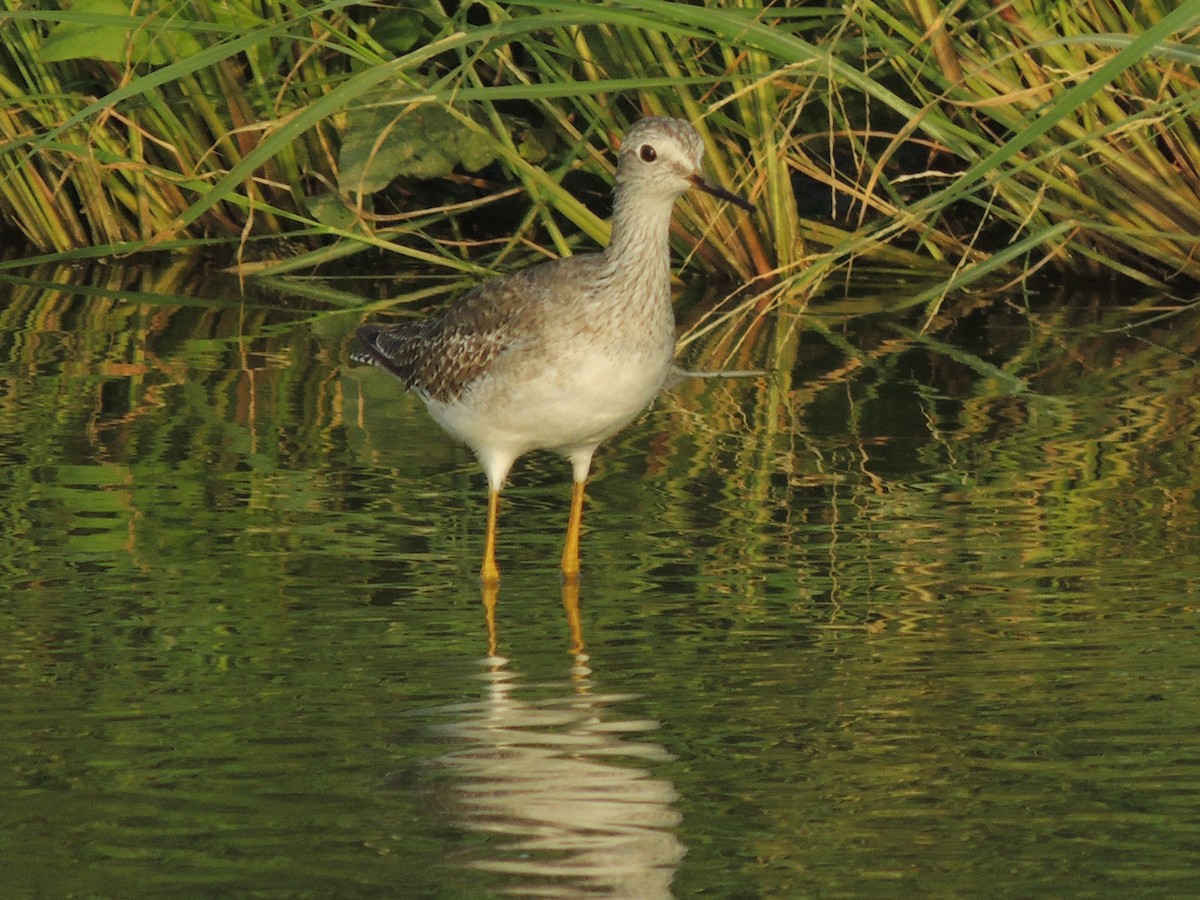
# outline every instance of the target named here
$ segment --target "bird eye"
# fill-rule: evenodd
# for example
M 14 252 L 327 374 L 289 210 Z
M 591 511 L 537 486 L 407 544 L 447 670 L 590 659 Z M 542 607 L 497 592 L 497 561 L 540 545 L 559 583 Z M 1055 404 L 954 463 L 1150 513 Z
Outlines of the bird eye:
M 639 154 L 640 158 L 645 162 L 654 162 L 657 158 L 657 152 L 653 146 L 648 144 L 645 144 L 640 147 Z

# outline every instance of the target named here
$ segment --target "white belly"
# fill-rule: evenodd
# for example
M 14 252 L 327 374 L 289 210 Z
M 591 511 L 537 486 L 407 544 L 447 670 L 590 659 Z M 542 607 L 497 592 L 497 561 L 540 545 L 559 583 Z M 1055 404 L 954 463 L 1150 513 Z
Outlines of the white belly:
M 670 350 L 654 359 L 623 356 L 619 360 L 593 351 L 575 353 L 523 378 L 521 371 L 474 387 L 458 403 L 446 404 L 428 401 L 430 412 L 446 430 L 482 454 L 490 452 L 514 458 L 534 449 L 550 449 L 569 456 L 581 451 L 590 451 L 646 409 L 662 387 L 671 366 Z

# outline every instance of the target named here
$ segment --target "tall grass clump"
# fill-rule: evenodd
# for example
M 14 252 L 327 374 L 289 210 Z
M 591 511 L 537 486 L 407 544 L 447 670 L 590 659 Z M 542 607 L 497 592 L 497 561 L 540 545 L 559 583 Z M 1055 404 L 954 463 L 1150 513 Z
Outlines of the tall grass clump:
M 347 4 L 327 4 L 306 15 L 293 15 L 271 3 L 144 3 L 132 10 L 121 0 L 81 0 L 54 11 L 10 2 L 0 20 L 6 37 L 0 50 L 0 175 L 2 219 L 38 251 L 63 252 L 88 247 L 128 251 L 168 240 L 227 239 L 247 231 L 282 231 L 289 226 L 276 212 L 295 212 L 305 173 L 329 168 L 322 158 L 337 139 L 332 123 L 324 123 L 276 150 L 231 190 L 183 225 L 180 220 L 197 198 L 205 197 L 281 121 L 321 96 L 343 65 L 338 53 L 323 57 L 315 51 L 324 40 L 336 44 L 345 30 Z M 322 63 L 333 60 L 332 73 Z
M 570 253 L 581 235 L 603 241 L 614 142 L 631 121 L 647 113 L 686 116 L 700 128 L 713 176 L 758 204 L 752 217 L 699 195 L 686 199 L 676 220 L 678 246 L 714 275 L 748 286 L 742 304 L 723 308 L 709 326 L 751 322 L 780 305 L 795 309 L 832 277 L 867 270 L 902 273 L 914 286 L 890 299 L 936 310 L 948 292 L 969 286 L 1004 286 L 1041 273 L 1125 277 L 1153 286 L 1200 279 L 1200 144 L 1198 140 L 1200 0 L 1054 3 L 850 3 L 836 8 L 637 1 L 606 5 L 567 0 L 391 4 L 235 0 L 222 4 L 80 0 L 61 10 L 29 9 L 7 0 L 0 63 L 0 211 L 4 226 L 37 252 L 78 255 L 221 243 L 250 271 L 294 272 L 373 248 L 427 267 L 467 273 L 542 253 Z M 289 239 L 286 260 L 254 249 L 266 237 Z
M 953 261 L 961 281 L 977 270 L 1001 270 L 1022 280 L 1042 268 L 1060 275 L 1122 275 L 1159 288 L 1174 280 L 1200 281 L 1200 48 L 1200 2 L 1145 2 L 1134 5 L 1106 0 L 1043 4 L 937 4 L 912 0 L 900 16 L 887 4 L 859 3 L 849 14 L 863 41 L 863 59 L 874 79 L 894 85 L 913 100 L 917 114 L 872 152 L 867 141 L 853 141 L 864 164 L 857 184 L 866 185 L 889 168 L 890 158 L 912 140 L 924 140 L 930 148 L 922 195 L 894 205 L 874 199 L 872 205 L 899 225 L 911 216 L 917 234 L 953 236 L 954 245 L 929 240 L 930 252 Z

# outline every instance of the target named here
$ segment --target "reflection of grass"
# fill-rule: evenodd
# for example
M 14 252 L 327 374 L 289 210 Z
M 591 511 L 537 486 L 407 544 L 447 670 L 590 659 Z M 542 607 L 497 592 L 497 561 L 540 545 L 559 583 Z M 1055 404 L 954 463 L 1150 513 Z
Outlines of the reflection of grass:
M 722 327 L 807 296 L 832 275 L 871 265 L 918 272 L 928 282 L 904 299 L 934 309 L 947 292 L 982 281 L 1022 280 L 1038 270 L 1123 274 L 1150 284 L 1200 276 L 1195 234 L 1200 233 L 1197 50 L 1187 41 L 1200 16 L 1200 0 L 1127 5 L 1097 0 L 1039 11 L 1000 8 L 862 3 L 834 9 L 705 8 L 659 0 L 604 6 L 563 2 L 464 5 L 451 16 L 434 4 L 396 11 L 343 2 L 213 5 L 184 2 L 132 15 L 112 0 L 78 0 L 68 11 L 10 10 L 0 60 L 3 143 L 0 213 L 37 250 L 73 257 L 222 240 L 250 267 L 252 238 L 285 235 L 293 239 L 288 259 L 252 263 L 274 272 L 308 268 L 370 247 L 463 273 L 494 266 L 531 243 L 570 253 L 573 230 L 603 240 L 603 213 L 582 203 L 563 179 L 589 173 L 609 177 L 612 139 L 641 113 L 683 115 L 699 124 L 714 177 L 754 199 L 760 212 L 750 217 L 699 194 L 681 205 L 676 235 L 707 270 L 751 285 L 744 303 Z
M 933 589 L 953 564 L 954 515 L 994 568 L 1118 556 L 1133 527 L 1145 544 L 1186 553 L 1198 523 L 1192 454 L 1200 425 L 1193 368 L 1200 333 L 1187 316 L 1129 331 L 1126 311 L 1089 314 L 1048 301 L 1036 319 L 998 308 L 967 319 L 938 316 L 925 333 L 868 318 L 807 320 L 789 365 L 755 378 L 684 381 L 630 437 L 638 447 L 602 454 L 597 506 L 637 524 L 648 504 L 662 508 L 660 553 L 647 563 L 723 578 L 750 568 L 783 579 L 790 566 L 813 567 L 820 543 L 832 578 L 868 559 L 913 573 L 913 585 Z M 106 279 L 67 269 L 13 282 L 0 317 L 4 366 L 11 374 L 0 402 L 0 433 L 19 437 L 1 445 L 9 474 L 0 517 L 16 556 L 36 558 L 40 541 L 98 555 L 123 554 L 141 567 L 215 551 L 193 536 L 219 518 L 245 516 L 237 546 L 280 558 L 311 541 L 330 546 L 324 524 L 332 520 L 347 561 L 376 553 L 406 567 L 435 563 L 469 578 L 480 535 L 479 481 L 468 453 L 453 446 L 409 397 L 377 373 L 343 378 L 337 365 L 347 312 L 314 318 L 325 337 L 259 298 L 237 296 L 203 305 L 220 285 L 193 282 L 181 264 L 166 272 L 108 270 Z M 514 508 L 536 504 L 544 464 L 543 559 L 557 554 L 565 494 L 560 461 L 524 466 Z M 1001 547 L 988 541 L 990 503 L 1024 517 L 1029 533 Z M 428 475 L 460 465 L 462 493 L 437 510 Z M 725 355 L 724 334 L 711 333 L 688 346 L 689 362 Z M 764 329 L 745 337 L 745 359 L 763 359 L 783 333 Z M 387 402 L 408 404 L 422 432 L 383 407 Z M 353 525 L 358 514 L 383 525 L 376 531 Z M 680 535 L 710 534 L 694 547 Z
M 281 512 L 310 509 L 320 495 L 307 472 L 336 444 L 328 420 L 343 404 L 335 368 L 325 363 L 311 333 L 301 327 L 282 332 L 271 320 L 295 320 L 295 313 L 240 294 L 233 278 L 199 280 L 193 267 L 182 263 L 166 268 L 132 267 L 42 269 L 20 279 L 4 279 L 6 302 L 0 312 L 0 365 L 9 375 L 0 396 L 0 431 L 20 437 L 0 452 L 8 476 L 0 517 L 13 557 L 36 559 L 39 545 L 68 548 L 81 555 L 125 554 L 137 566 L 151 566 L 169 557 L 204 558 L 205 524 L 232 510 L 245 509 L 264 529 L 238 538 L 259 549 L 292 539 L 275 525 Z
M 672 523 L 680 534 L 708 526 L 726 529 L 725 545 L 762 554 L 736 563 L 765 573 L 786 560 L 802 570 L 816 558 L 814 541 L 828 540 L 828 580 L 870 559 L 882 581 L 909 585 L 915 593 L 963 578 L 960 553 L 974 553 L 981 570 L 1023 577 L 1044 567 L 1047 574 L 1114 558 L 1136 559 L 1146 546 L 1167 548 L 1166 555 L 1191 553 L 1199 511 L 1190 460 L 1200 427 L 1193 360 L 1199 350 L 1194 312 L 1163 327 L 1125 328 L 1128 312 L 1115 309 L 1088 322 L 1070 298 L 1033 319 L 998 309 L 966 321 L 939 318 L 926 334 L 864 319 L 832 328 L 824 335 L 806 328 L 793 368 L 757 380 L 689 382 L 676 391 L 685 398 L 671 453 L 671 489 L 685 510 L 694 496 L 721 497 L 730 518 Z M 758 546 L 744 536 L 769 519 L 791 547 Z M 715 577 L 728 571 L 715 553 L 704 572 Z

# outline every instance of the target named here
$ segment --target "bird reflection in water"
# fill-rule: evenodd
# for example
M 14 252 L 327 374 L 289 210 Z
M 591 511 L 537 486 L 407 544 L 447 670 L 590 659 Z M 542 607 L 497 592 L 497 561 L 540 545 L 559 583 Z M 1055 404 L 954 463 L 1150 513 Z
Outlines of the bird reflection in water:
M 479 702 L 457 705 L 437 711 L 454 719 L 436 729 L 458 747 L 435 761 L 453 774 L 447 811 L 460 827 L 496 838 L 473 849 L 467 867 L 508 875 L 513 880 L 506 892 L 539 896 L 667 898 L 676 868 L 686 851 L 674 832 L 682 819 L 673 805 L 678 796 L 671 783 L 650 773 L 651 766 L 672 758 L 659 744 L 634 739 L 658 728 L 658 722 L 621 718 L 620 707 L 631 695 L 596 693 L 579 617 L 578 581 L 566 580 L 562 597 L 571 633 L 573 667 L 557 695 L 547 697 L 549 685 L 525 685 L 506 659 L 496 653 L 495 586 L 483 588 L 489 635 L 485 696 Z

